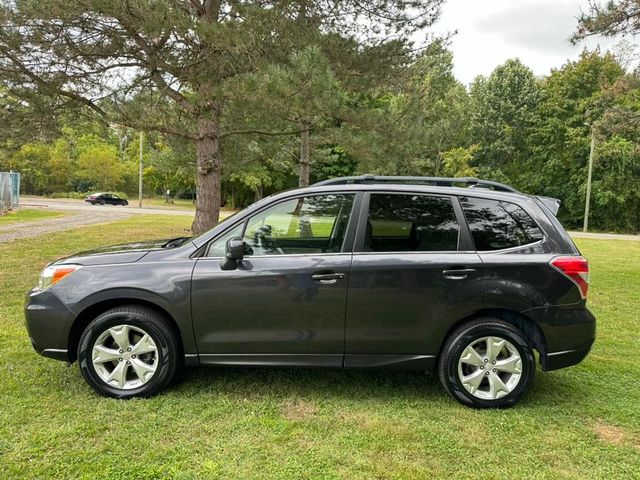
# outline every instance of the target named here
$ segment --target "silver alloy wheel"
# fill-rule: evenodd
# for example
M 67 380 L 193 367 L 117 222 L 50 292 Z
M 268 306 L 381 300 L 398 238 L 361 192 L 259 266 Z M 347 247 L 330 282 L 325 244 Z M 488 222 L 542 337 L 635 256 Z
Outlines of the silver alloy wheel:
M 479 399 L 494 400 L 502 397 L 512 392 L 519 382 L 522 375 L 522 359 L 514 345 L 507 340 L 497 336 L 489 336 L 477 339 L 470 343 L 463 351 L 458 362 L 458 374 L 463 387 L 471 394 Z
M 146 383 L 153 377 L 158 365 L 158 354 L 156 344 L 149 334 L 140 328 L 131 325 L 123 324 L 109 328 L 98 337 L 92 349 L 92 362 L 95 370 L 101 379 L 108 385 L 117 389 L 128 390 L 140 387 Z

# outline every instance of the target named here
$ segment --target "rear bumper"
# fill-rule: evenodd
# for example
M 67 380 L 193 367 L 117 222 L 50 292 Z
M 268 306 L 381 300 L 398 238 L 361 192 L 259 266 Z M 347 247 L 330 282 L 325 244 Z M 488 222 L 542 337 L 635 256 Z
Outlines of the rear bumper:
M 543 371 L 551 371 L 575 365 L 581 362 L 589 353 L 594 341 L 592 340 L 573 349 L 563 351 L 546 353 L 540 356 L 541 367 Z
M 596 334 L 596 320 L 592 313 L 586 308 L 549 307 L 539 307 L 522 313 L 536 322 L 540 327 L 544 336 L 544 348 L 540 353 L 540 363 L 543 371 L 554 370 L 578 364 L 587 356 L 595 340 Z
M 75 316 L 58 298 L 55 294 L 48 290 L 40 291 L 35 289 L 27 292 L 24 310 L 27 330 L 34 349 L 40 354 L 47 357 L 63 361 L 69 361 L 68 346 L 69 335 Z

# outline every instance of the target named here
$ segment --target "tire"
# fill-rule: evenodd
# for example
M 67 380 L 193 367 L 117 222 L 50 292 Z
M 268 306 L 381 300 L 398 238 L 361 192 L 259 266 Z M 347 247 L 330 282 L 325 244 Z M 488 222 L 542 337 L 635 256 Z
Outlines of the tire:
M 104 206 L 106 204 L 105 200 L 100 200 L 100 202 L 99 202 L 101 206 Z
M 453 397 L 464 405 L 475 408 L 507 408 L 516 404 L 527 391 L 534 377 L 536 368 L 534 354 L 526 336 L 512 325 L 502 320 L 491 318 L 481 318 L 461 326 L 448 336 L 441 351 L 438 367 L 439 378 L 445 390 Z M 461 377 L 468 379 L 463 383 Z
M 78 347 L 78 362 L 85 381 L 100 395 L 115 398 L 148 397 L 155 395 L 165 388 L 173 378 L 179 366 L 179 349 L 177 337 L 165 318 L 152 309 L 138 306 L 124 306 L 111 309 L 99 315 L 87 326 L 81 336 Z M 104 352 L 104 358 L 94 356 L 95 346 Z M 120 347 L 130 345 L 129 351 Z M 108 381 L 112 375 L 114 379 Z

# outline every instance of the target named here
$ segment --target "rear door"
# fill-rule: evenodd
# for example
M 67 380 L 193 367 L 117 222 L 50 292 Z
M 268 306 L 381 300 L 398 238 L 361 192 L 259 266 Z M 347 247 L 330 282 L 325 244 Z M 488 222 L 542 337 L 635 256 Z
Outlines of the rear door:
M 440 347 L 440 343 L 446 331 L 459 320 L 482 307 L 484 290 L 481 258 L 473 251 L 460 206 L 455 196 L 414 193 L 379 192 L 365 193 L 351 271 L 347 307 L 346 350 L 345 366 L 377 366 L 413 363 L 417 368 L 430 367 Z
M 234 364 L 311 365 L 341 366 L 343 360 L 346 299 L 350 270 L 355 223 L 350 225 L 351 210 L 357 206 L 356 193 L 330 193 L 296 197 L 273 204 L 231 229 L 213 242 L 206 257 L 198 259 L 193 273 L 192 288 L 192 307 L 194 326 L 201 362 L 215 364 Z M 224 241 L 235 236 L 243 237 L 250 250 L 236 270 L 224 271 L 220 269 L 220 258 L 224 252 Z

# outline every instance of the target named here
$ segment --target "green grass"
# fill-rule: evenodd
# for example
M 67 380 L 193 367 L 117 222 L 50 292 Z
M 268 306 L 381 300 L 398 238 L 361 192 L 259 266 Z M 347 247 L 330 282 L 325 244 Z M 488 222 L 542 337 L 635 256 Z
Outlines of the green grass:
M 592 264 L 590 307 L 599 319 L 598 339 L 590 356 L 580 366 L 536 376 L 531 391 L 517 407 L 503 411 L 477 411 L 462 407 L 444 394 L 436 379 L 418 372 L 378 372 L 259 369 L 190 369 L 166 393 L 149 400 L 119 401 L 97 397 L 84 383 L 77 368 L 35 355 L 25 332 L 22 309 L 24 292 L 35 283 L 40 269 L 51 259 L 94 245 L 156 237 L 180 236 L 190 223 L 187 217 L 143 216 L 107 225 L 94 226 L 0 245 L 0 461 L 2 478 L 134 478 L 309 479 L 524 478 L 640 478 L 640 469 L 640 263 L 640 242 L 581 239 L 577 242 Z
M 173 202 L 175 203 L 167 203 L 163 197 L 158 198 L 143 198 L 143 207 L 152 208 L 182 209 L 186 209 L 195 210 L 195 205 L 192 200 L 186 199 L 174 199 Z M 128 200 L 131 205 L 138 205 L 138 197 L 132 197 Z
M 38 209 L 18 209 L 0 217 L 0 227 L 4 225 L 17 222 L 37 220 L 52 218 L 64 215 L 64 213 L 59 211 L 54 211 Z

